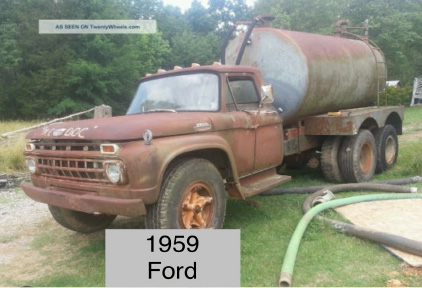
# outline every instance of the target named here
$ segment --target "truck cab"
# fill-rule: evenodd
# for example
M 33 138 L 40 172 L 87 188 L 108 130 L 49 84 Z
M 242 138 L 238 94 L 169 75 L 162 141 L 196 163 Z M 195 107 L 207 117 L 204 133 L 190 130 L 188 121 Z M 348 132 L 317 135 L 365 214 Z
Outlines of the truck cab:
M 109 226 L 117 215 L 130 216 L 146 215 L 146 228 L 221 228 L 224 220 L 226 201 L 226 193 L 233 198 L 243 199 L 290 180 L 289 176 L 276 174 L 276 168 L 283 162 L 283 119 L 271 104 L 274 99 L 270 85 L 265 87 L 259 70 L 253 67 L 215 64 L 211 66 L 201 66 L 163 71 L 144 77 L 125 116 L 53 124 L 30 132 L 27 136 L 28 142 L 25 147 L 25 159 L 31 174 L 32 184 L 27 183 L 21 184 L 25 193 L 34 200 L 47 203 L 54 219 L 60 224 L 72 230 L 87 233 Z

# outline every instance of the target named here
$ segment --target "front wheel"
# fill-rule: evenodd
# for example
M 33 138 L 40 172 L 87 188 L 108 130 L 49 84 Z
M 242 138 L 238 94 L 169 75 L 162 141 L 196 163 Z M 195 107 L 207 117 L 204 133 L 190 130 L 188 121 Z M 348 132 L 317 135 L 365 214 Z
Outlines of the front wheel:
M 214 165 L 208 161 L 203 159 L 187 159 L 179 163 L 171 169 L 164 181 L 158 201 L 152 205 L 147 207 L 146 228 L 151 229 L 188 229 L 221 228 L 223 224 L 226 207 L 226 197 L 222 177 Z
M 117 215 L 95 214 L 90 214 L 82 212 L 67 209 L 51 205 L 49 205 L 49 209 L 51 214 L 56 221 L 58 223 L 64 227 L 71 230 L 82 233 L 90 233 L 104 229 L 108 227 L 113 222 Z

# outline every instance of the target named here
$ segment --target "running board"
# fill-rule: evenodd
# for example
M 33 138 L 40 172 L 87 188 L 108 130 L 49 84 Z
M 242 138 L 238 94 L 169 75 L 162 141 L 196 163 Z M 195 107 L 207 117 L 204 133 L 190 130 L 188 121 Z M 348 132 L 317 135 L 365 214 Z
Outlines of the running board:
M 291 176 L 283 175 L 278 175 L 276 172 L 276 167 L 271 169 L 267 170 L 248 176 L 244 178 L 240 179 L 240 190 L 244 198 L 252 196 L 270 189 L 283 183 L 287 182 L 291 180 Z

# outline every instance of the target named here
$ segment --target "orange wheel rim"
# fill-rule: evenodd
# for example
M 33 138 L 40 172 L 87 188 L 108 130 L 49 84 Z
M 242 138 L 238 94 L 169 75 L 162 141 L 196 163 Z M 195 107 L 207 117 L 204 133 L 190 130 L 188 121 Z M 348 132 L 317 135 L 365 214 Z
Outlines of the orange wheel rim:
M 191 184 L 186 188 L 182 195 L 179 210 L 179 223 L 183 229 L 198 229 L 209 228 L 213 217 L 215 205 L 212 195 L 211 191 L 211 187 L 203 182 L 199 181 Z
M 368 174 L 371 170 L 374 164 L 374 155 L 372 147 L 369 143 L 365 143 L 362 147 L 362 149 L 360 155 L 360 167 L 362 171 L 364 174 Z
M 385 159 L 387 164 L 390 165 L 393 163 L 396 155 L 396 151 L 397 147 L 396 146 L 396 142 L 392 136 L 390 136 L 386 139 L 385 150 Z

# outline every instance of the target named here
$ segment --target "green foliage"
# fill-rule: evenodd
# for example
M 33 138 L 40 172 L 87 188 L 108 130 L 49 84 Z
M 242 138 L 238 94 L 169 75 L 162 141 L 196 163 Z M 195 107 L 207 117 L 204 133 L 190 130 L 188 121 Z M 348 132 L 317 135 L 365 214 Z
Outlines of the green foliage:
M 231 25 L 236 21 L 252 20 L 253 15 L 272 14 L 276 17 L 272 26 L 293 30 L 325 34 L 330 34 L 337 20 L 348 18 L 351 26 L 363 26 L 365 20 L 369 19 L 370 37 L 385 53 L 390 79 L 398 79 L 405 84 L 411 84 L 414 78 L 422 76 L 422 55 L 419 50 L 422 45 L 422 6 L 419 1 L 407 0 L 257 0 L 253 10 L 247 6 L 245 0 L 208 0 L 208 7 L 203 7 L 199 1 L 193 1 L 191 8 L 182 13 L 178 7 L 164 5 L 162 1 L 152 0 L 21 0 L 1 0 L 0 8 L 0 119 L 35 119 L 61 116 L 104 103 L 113 106 L 113 114 L 124 114 L 135 91 L 139 78 L 146 73 L 155 72 L 157 68 L 172 69 L 174 65 L 189 66 L 193 62 L 208 64 L 219 60 L 222 40 Z M 152 35 L 86 35 L 82 34 L 48 35 L 38 33 L 38 19 L 156 19 L 159 32 Z M 401 98 L 394 93 L 392 99 Z M 396 101 L 403 104 L 404 100 Z
M 208 64 L 212 64 L 213 61 L 218 61 L 218 53 L 220 49 L 220 43 L 218 37 L 212 33 L 202 36 L 189 31 L 185 31 L 176 39 L 174 39 L 173 47 L 172 51 L 173 57 L 171 64 L 176 65 L 187 67 L 191 66 L 191 63 Z
M 397 87 L 387 86 L 386 89 L 385 93 L 381 94 L 380 100 L 380 104 L 383 105 L 402 105 L 409 106 L 411 101 L 412 93 L 413 89 L 411 85 L 406 85 L 402 87 Z
M 8 77 L 0 80 L 0 118 L 5 119 L 19 118 L 24 119 L 44 118 L 60 116 L 93 107 L 104 103 L 113 106 L 114 114 L 124 114 L 134 93 L 140 76 L 155 70 L 163 61 L 169 52 L 168 44 L 159 33 L 152 35 L 132 35 L 128 34 L 116 35 L 109 34 L 93 35 L 76 34 L 70 35 L 47 35 L 38 33 L 38 19 L 128 19 L 128 10 L 117 0 L 100 1 L 96 0 L 83 1 L 79 0 L 57 1 L 41 0 L 39 1 L 16 1 L 8 4 L 14 5 L 14 12 L 7 15 L 8 21 L 13 23 L 2 25 L 0 31 L 0 52 L 0 63 Z
M 329 34 L 332 32 L 334 24 L 337 21 L 340 14 L 345 8 L 348 1 L 344 0 L 266 0 L 257 0 L 255 7 L 255 14 L 270 14 L 276 17 L 273 23 L 273 27 L 280 27 L 291 30 L 324 34 Z
M 403 83 L 410 84 L 414 78 L 422 74 L 422 60 L 420 54 L 420 47 L 422 43 L 422 18 L 421 20 L 422 6 L 420 1 L 406 0 L 399 1 L 395 0 L 352 0 L 343 14 L 343 17 L 348 18 L 353 26 L 362 26 L 365 20 L 369 20 L 370 29 L 369 32 L 370 37 L 381 49 L 385 55 L 390 79 L 399 79 Z

